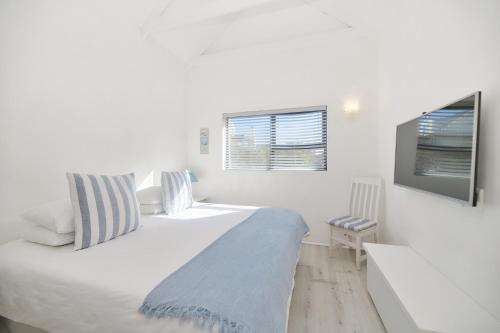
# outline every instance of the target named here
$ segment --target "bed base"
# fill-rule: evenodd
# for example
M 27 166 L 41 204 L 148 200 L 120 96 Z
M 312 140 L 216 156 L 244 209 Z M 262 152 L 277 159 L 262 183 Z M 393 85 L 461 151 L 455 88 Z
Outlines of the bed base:
M 13 321 L 4 317 L 0 316 L 0 333 L 51 333 L 39 328 L 33 327 L 29 325 Z M 293 292 L 295 285 L 295 277 L 292 282 L 291 291 L 289 296 L 287 314 L 287 332 L 288 330 L 288 324 L 290 311 L 291 303 Z M 297 265 L 295 266 L 294 277 L 295 275 L 297 266 L 299 262 L 302 247 L 302 243 L 299 250 L 297 258 Z

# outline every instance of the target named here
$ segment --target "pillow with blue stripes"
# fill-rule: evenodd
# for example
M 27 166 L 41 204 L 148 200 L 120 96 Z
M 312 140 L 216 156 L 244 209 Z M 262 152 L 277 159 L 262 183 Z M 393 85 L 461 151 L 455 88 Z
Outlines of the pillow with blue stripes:
M 163 197 L 163 207 L 167 215 L 171 215 L 182 211 L 188 208 L 192 207 L 193 202 L 192 193 L 192 188 L 190 178 L 188 171 L 176 171 L 172 172 L 162 172 L 161 177 L 161 182 Z
M 67 173 L 74 216 L 75 228 L 75 250 L 84 249 L 112 239 L 135 230 L 140 226 L 140 211 L 136 195 L 135 177 L 133 173 L 124 175 L 114 176 L 95 175 L 72 173 Z

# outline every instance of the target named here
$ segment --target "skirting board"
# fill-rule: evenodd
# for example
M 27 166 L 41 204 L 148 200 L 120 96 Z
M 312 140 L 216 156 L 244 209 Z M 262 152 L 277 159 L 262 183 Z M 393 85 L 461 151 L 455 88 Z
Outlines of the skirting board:
M 45 331 L 31 326 L 16 322 L 10 320 L 0 316 L 0 333 L 49 333 Z
M 324 246 L 328 247 L 329 245 L 324 243 L 318 242 L 302 241 L 302 244 L 311 245 Z

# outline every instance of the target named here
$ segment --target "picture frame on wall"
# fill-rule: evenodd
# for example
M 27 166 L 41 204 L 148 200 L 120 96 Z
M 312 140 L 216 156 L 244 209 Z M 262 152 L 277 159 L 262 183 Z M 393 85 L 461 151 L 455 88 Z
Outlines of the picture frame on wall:
M 200 131 L 200 154 L 208 154 L 209 152 L 209 128 L 201 128 Z

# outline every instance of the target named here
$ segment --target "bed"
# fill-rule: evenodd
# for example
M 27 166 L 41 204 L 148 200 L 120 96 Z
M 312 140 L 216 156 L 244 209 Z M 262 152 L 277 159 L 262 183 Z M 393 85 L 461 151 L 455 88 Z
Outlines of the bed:
M 230 229 L 243 221 L 256 211 L 257 207 L 210 204 L 199 204 L 172 217 L 164 215 L 142 216 L 143 226 L 138 232 L 133 232 L 105 243 L 80 251 L 73 251 L 72 245 L 60 247 L 50 247 L 18 240 L 0 246 L 0 316 L 53 333 L 126 332 L 198 333 L 204 331 L 190 323 L 168 318 L 149 318 L 137 312 L 145 296 L 161 281 L 186 263 Z

